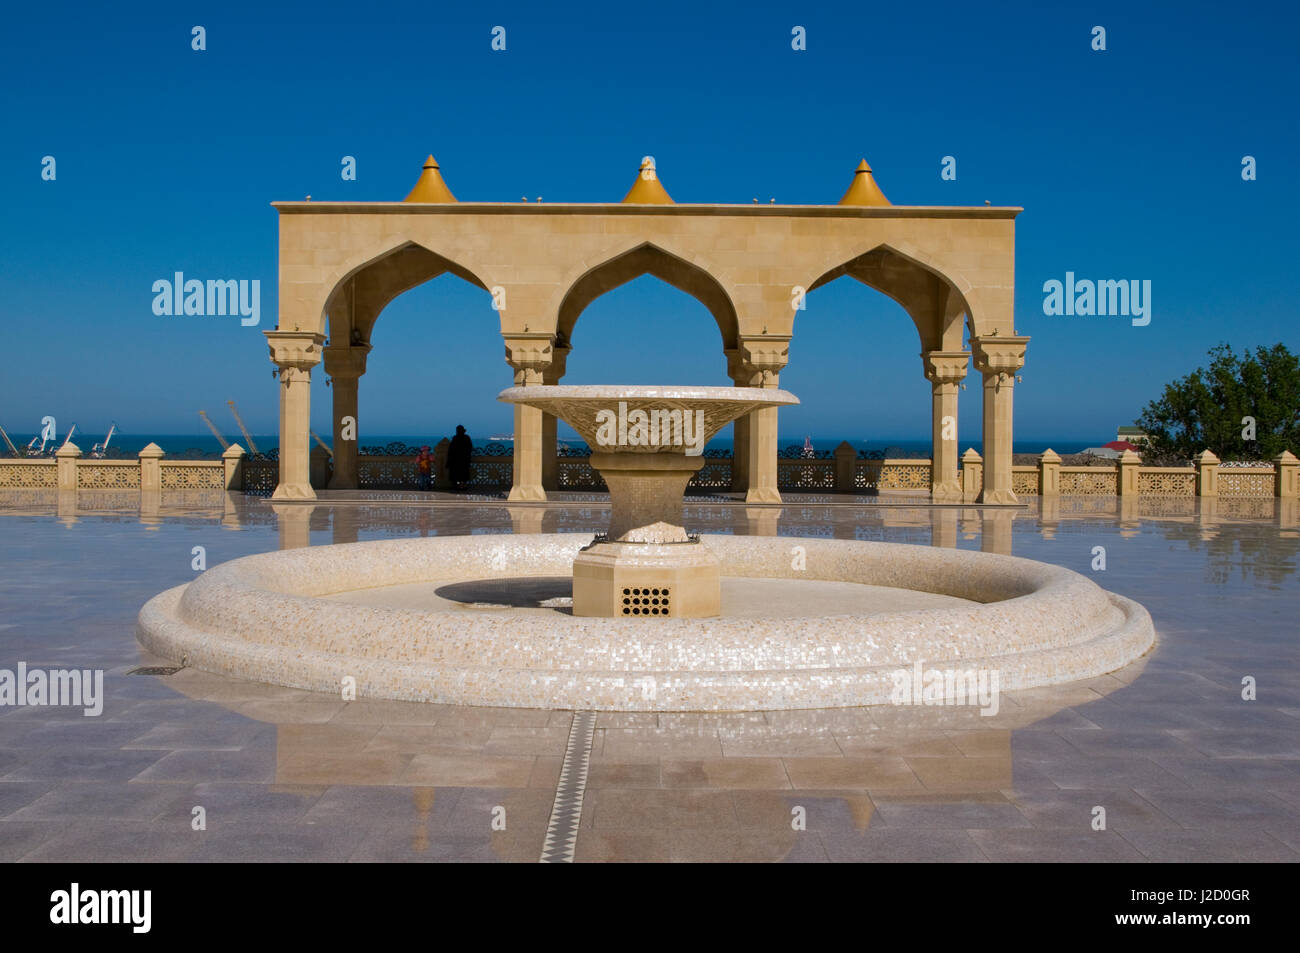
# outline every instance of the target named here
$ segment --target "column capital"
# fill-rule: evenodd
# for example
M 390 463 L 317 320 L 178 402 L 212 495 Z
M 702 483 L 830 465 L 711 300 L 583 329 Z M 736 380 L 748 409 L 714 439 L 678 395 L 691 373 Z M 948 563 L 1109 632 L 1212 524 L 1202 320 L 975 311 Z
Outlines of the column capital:
M 955 384 L 963 380 L 967 374 L 970 353 L 963 351 L 948 351 L 930 350 L 921 353 L 925 376 L 934 384 Z
M 263 331 L 268 341 L 271 361 L 283 369 L 292 369 L 308 371 L 321 361 L 325 335 L 317 332 L 291 331 Z
M 554 358 L 554 335 L 548 332 L 516 332 L 504 335 L 505 353 L 505 361 L 515 370 L 515 383 L 520 385 L 527 384 L 541 384 L 544 373 L 550 366 Z
M 738 362 L 743 365 L 741 377 L 749 377 L 751 386 L 776 386 L 779 374 L 788 362 L 790 335 L 762 335 L 739 339 L 738 345 Z
M 971 344 L 976 369 L 986 375 L 1012 374 L 1024 365 L 1028 336 L 990 336 L 970 337 Z
M 331 345 L 323 348 L 324 365 L 326 373 L 332 378 L 347 379 L 357 379 L 365 373 L 368 354 L 372 349 L 369 344 L 361 345 L 345 346 Z
M 739 348 L 730 348 L 723 351 L 727 364 L 727 375 L 739 386 L 743 386 L 740 381 L 748 381 L 749 373 L 746 368 L 743 356 Z

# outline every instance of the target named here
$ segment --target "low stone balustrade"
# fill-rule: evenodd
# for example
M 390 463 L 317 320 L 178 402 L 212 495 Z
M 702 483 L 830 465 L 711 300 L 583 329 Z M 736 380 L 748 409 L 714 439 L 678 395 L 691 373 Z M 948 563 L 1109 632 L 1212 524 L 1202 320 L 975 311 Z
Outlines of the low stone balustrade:
M 1207 450 L 1188 467 L 1146 467 L 1130 450 L 1109 466 L 1063 466 L 1058 455 L 1048 450 L 1035 465 L 1012 466 L 1012 489 L 1018 500 L 1059 496 L 1107 497 L 1300 498 L 1300 459 L 1285 451 L 1267 465 L 1227 465 Z M 230 490 L 269 495 L 277 484 L 279 463 L 273 459 L 249 458 L 241 446 L 232 445 L 219 460 L 171 460 L 153 443 L 133 459 L 87 459 L 75 444 L 66 444 L 53 457 L 0 459 L 0 489 L 45 490 Z M 853 494 L 929 498 L 932 475 L 931 460 L 868 455 L 846 444 L 814 456 L 781 456 L 777 462 L 778 486 L 782 493 Z M 414 490 L 419 486 L 413 454 L 369 453 L 358 457 L 358 487 L 371 490 Z M 512 454 L 501 450 L 473 455 L 469 487 L 480 492 L 509 490 L 512 478 Z M 607 488 L 587 457 L 566 452 L 556 457 L 554 490 L 602 492 Z M 697 493 L 734 493 L 732 458 L 729 451 L 706 451 L 706 463 L 692 479 L 687 491 Z M 959 477 L 963 503 L 978 502 L 983 486 L 983 459 L 971 448 L 961 458 Z M 330 478 L 330 459 L 323 449 L 315 448 L 312 461 L 312 484 L 324 489 Z M 445 469 L 440 458 L 435 489 L 447 489 Z

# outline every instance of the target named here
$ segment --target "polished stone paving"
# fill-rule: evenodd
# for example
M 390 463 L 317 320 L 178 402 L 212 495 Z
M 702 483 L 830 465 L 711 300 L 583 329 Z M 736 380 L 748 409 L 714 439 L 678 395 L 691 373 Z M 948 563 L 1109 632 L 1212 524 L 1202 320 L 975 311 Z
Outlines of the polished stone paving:
M 1300 523 L 1290 502 L 1069 499 L 1046 511 L 881 505 L 880 500 L 791 498 L 784 507 L 750 507 L 716 499 L 687 506 L 689 530 L 871 539 L 1012 553 L 1067 566 L 1147 606 L 1159 640 L 1149 656 L 1112 675 L 1059 687 L 1002 693 L 998 715 L 985 718 L 975 708 L 878 706 L 851 710 L 713 714 L 597 713 L 575 861 L 1291 861 L 1300 857 L 1300 577 Z M 154 593 L 193 578 L 194 546 L 204 546 L 207 565 L 276 547 L 422 535 L 600 530 L 608 512 L 597 500 L 528 507 L 472 499 L 413 506 L 396 499 L 272 507 L 266 500 L 204 493 L 166 495 L 141 511 L 138 493 L 0 494 L 0 668 L 103 668 L 107 698 L 99 718 L 61 707 L 0 707 L 0 860 L 385 861 L 538 861 L 555 796 L 574 713 L 357 701 L 228 679 L 188 669 L 163 677 L 126 674 L 155 663 L 133 640 L 134 615 Z M 1242 679 L 1256 679 L 1258 701 L 1242 700 Z M 194 808 L 205 811 L 207 830 L 193 830 Z M 1106 571 L 1093 571 L 1098 546 L 1105 549 Z M 1093 830 L 1096 807 L 1105 808 L 1105 830 Z

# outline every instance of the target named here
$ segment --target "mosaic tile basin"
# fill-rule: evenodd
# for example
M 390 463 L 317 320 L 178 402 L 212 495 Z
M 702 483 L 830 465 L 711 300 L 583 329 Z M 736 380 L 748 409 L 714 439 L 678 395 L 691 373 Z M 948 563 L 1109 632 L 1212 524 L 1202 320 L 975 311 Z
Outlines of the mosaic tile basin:
M 234 559 L 148 601 L 138 616 L 138 641 L 161 657 L 211 672 L 337 695 L 353 681 L 357 697 L 527 708 L 663 711 L 773 710 L 889 704 L 902 670 L 996 671 L 1001 690 L 1015 690 L 1088 678 L 1119 669 L 1145 653 L 1155 641 L 1152 621 L 1144 608 L 1067 569 L 1016 557 L 914 545 L 841 540 L 719 535 L 702 537 L 732 579 L 783 581 L 770 587 L 775 600 L 801 582 L 840 583 L 937 594 L 964 601 L 902 611 L 817 613 L 795 614 L 753 607 L 743 615 L 705 619 L 589 618 L 503 606 L 472 614 L 341 601 L 340 594 L 456 579 L 466 582 L 567 576 L 578 551 L 593 539 L 586 534 L 433 537 L 300 548 Z

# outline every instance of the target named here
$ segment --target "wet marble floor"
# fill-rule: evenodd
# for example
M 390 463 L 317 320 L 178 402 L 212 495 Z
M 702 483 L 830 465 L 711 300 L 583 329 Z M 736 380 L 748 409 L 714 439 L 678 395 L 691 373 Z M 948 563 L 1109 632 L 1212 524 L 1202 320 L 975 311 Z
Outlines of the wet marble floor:
M 1288 861 L 1300 858 L 1300 653 L 1298 649 L 1300 522 L 1290 501 L 1068 499 L 1046 509 L 931 508 L 827 497 L 758 508 L 720 501 L 692 503 L 686 513 L 692 531 L 870 539 L 1007 552 L 1077 569 L 1150 609 L 1160 641 L 1146 658 L 1109 676 L 1055 688 L 1001 693 L 996 716 L 969 707 L 883 706 L 848 710 L 718 714 L 597 714 L 574 853 L 576 861 Z M 538 861 L 554 804 L 574 713 L 358 701 L 233 680 L 185 669 L 170 675 L 128 674 L 137 667 L 167 664 L 142 653 L 133 636 L 134 615 L 154 593 L 194 578 L 198 546 L 207 565 L 279 547 L 422 535 L 600 530 L 607 512 L 597 500 L 531 507 L 475 500 L 415 505 L 386 499 L 279 507 L 241 495 L 177 494 L 141 508 L 138 495 L 85 493 L 57 499 L 36 491 L 0 497 L 0 667 L 104 669 L 104 708 L 97 718 L 69 708 L 0 706 L 0 860 Z M 1243 679 L 1254 679 L 1257 700 L 1243 700 Z

